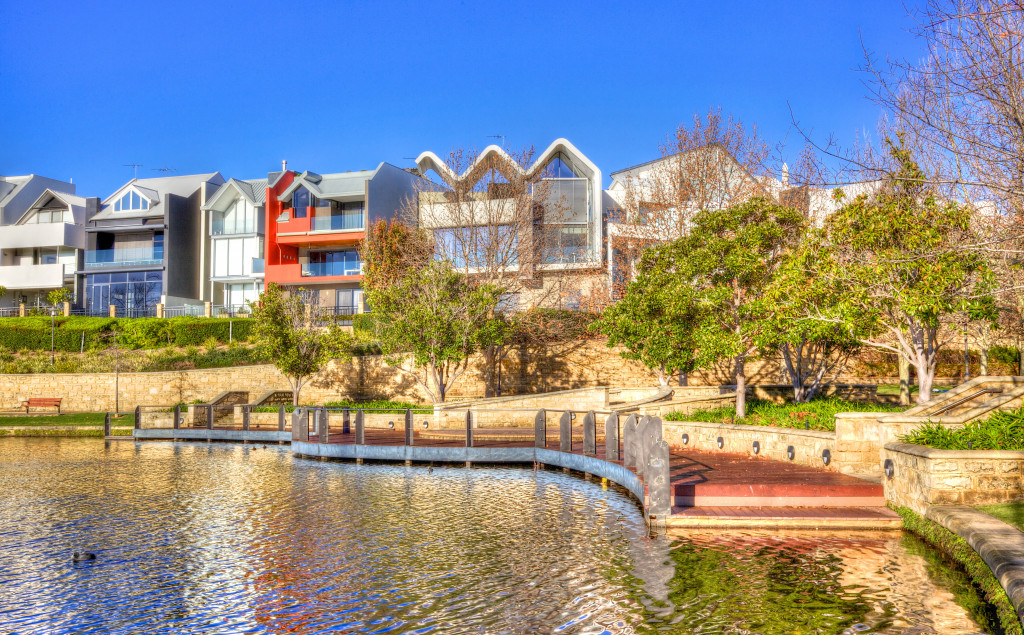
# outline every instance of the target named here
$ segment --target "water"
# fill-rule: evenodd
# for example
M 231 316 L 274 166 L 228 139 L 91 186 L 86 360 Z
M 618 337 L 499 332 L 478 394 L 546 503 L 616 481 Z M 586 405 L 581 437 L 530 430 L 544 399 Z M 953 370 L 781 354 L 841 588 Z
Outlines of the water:
M 915 538 L 897 533 L 825 534 L 712 532 L 650 537 L 636 505 L 619 490 L 557 472 L 522 469 L 465 469 L 343 464 L 294 458 L 285 447 L 116 442 L 81 439 L 7 439 L 0 441 L 0 632 L 25 633 L 553 633 L 983 633 L 986 607 L 961 576 Z M 95 551 L 94 562 L 72 563 L 72 551 Z

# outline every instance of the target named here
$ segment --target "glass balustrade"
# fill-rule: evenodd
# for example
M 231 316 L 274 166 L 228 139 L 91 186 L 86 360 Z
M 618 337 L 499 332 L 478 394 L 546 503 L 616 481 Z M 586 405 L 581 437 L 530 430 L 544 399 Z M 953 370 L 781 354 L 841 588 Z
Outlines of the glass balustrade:
M 119 248 L 99 250 L 87 250 L 85 256 L 85 268 L 95 268 L 115 266 L 142 266 L 163 264 L 163 248 L 143 247 L 135 248 Z

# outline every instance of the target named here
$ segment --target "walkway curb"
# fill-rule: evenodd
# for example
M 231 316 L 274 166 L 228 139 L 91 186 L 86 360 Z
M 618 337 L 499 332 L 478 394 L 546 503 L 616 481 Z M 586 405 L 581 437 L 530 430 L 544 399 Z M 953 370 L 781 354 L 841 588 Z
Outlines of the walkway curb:
M 1009 525 L 983 512 L 968 507 L 952 506 L 931 506 L 924 516 L 963 538 L 980 556 L 992 571 L 1003 588 L 1020 621 L 1024 624 L 1024 533 Z

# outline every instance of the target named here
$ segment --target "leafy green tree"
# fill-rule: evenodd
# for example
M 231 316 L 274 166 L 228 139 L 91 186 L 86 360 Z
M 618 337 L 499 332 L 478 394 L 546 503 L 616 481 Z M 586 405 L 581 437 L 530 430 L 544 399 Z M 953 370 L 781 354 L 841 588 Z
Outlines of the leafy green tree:
M 798 211 L 780 205 L 769 199 L 759 197 L 725 209 L 698 212 L 688 235 L 674 241 L 648 249 L 643 255 L 633 295 L 658 287 L 667 314 L 661 324 L 671 324 L 684 332 L 676 341 L 692 341 L 693 368 L 709 367 L 724 359 L 732 359 L 736 386 L 736 417 L 745 416 L 746 362 L 772 341 L 775 334 L 769 319 L 775 310 L 767 293 L 775 277 L 804 230 L 804 217 Z M 687 357 L 686 346 L 682 346 L 683 358 Z M 651 340 L 640 338 L 645 344 Z
M 47 301 L 50 306 L 57 306 L 63 303 L 71 300 L 72 294 L 66 287 L 59 287 L 48 292 L 47 297 Z
M 661 385 L 667 385 L 671 376 L 677 371 L 687 373 L 694 371 L 696 345 L 691 328 L 696 319 L 693 306 L 677 302 L 672 283 L 674 274 L 671 267 L 657 261 L 667 255 L 662 251 L 653 251 L 642 268 L 643 273 L 628 284 L 621 300 L 607 308 L 592 328 L 608 336 L 607 346 L 623 345 L 627 350 L 621 354 L 623 358 L 639 361 L 656 373 Z
M 916 369 L 919 389 L 918 403 L 930 401 L 939 351 L 960 336 L 957 327 L 971 321 L 996 323 L 997 313 L 992 293 L 997 281 L 984 256 L 968 246 L 973 245 L 970 209 L 953 201 L 943 200 L 927 189 L 925 174 L 899 140 L 890 143 L 890 150 L 900 168 L 874 196 L 861 195 L 844 206 L 828 219 L 823 230 L 811 246 L 819 273 L 844 290 L 840 302 L 830 310 L 817 311 L 812 317 L 841 324 L 864 345 L 895 353 Z
M 434 403 L 444 403 L 450 389 L 469 367 L 470 356 L 487 346 L 502 342 L 509 335 L 507 322 L 493 313 L 500 297 L 500 290 L 489 285 L 477 284 L 468 277 L 455 271 L 447 261 L 431 261 L 426 266 L 410 270 L 400 277 L 389 277 L 386 284 L 367 287 L 366 292 L 376 317 L 377 333 L 382 350 L 391 365 L 414 377 Z
M 807 403 L 839 376 L 851 356 L 860 350 L 860 342 L 852 331 L 840 324 L 812 319 L 807 316 L 835 308 L 841 301 L 846 289 L 835 281 L 819 274 L 813 251 L 800 250 L 782 264 L 765 296 L 771 311 L 766 317 L 768 326 L 765 348 L 779 354 L 784 368 L 794 389 L 794 401 Z
M 337 358 L 350 358 L 352 342 L 350 335 L 344 332 L 332 317 L 327 315 L 317 301 L 311 299 L 301 290 L 287 294 L 275 283 L 271 283 L 253 306 L 251 339 L 262 358 L 269 360 L 287 377 L 292 389 L 294 405 L 298 405 L 301 388 L 331 360 Z

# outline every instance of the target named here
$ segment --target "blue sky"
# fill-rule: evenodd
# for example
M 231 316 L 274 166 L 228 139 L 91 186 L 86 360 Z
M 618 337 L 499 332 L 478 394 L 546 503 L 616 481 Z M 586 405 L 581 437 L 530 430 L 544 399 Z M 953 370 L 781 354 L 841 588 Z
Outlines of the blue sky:
M 141 163 L 139 177 L 159 176 L 154 168 L 173 167 L 178 175 L 219 170 L 227 177 L 259 179 L 288 159 L 290 168 L 324 173 L 375 167 L 381 160 L 405 167 L 424 149 L 442 154 L 456 146 L 481 149 L 503 134 L 509 147 L 542 149 L 559 136 L 568 138 L 607 174 L 658 157 L 660 145 L 678 124 L 715 105 L 758 127 L 772 142 L 787 138 L 794 155 L 800 146 L 790 128 L 789 103 L 803 125 L 848 142 L 861 130 L 873 131 L 880 111 L 865 98 L 861 39 L 877 54 L 913 58 L 920 54 L 902 4 L 894 0 L 762 2 L 747 1 L 639 3 L 393 2 L 67 2 L 0 0 L 0 175 L 35 173 L 63 179 L 73 177 L 80 195 L 105 197 L 133 175 L 127 163 Z

